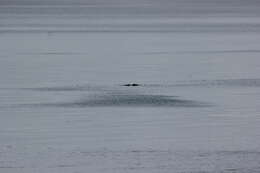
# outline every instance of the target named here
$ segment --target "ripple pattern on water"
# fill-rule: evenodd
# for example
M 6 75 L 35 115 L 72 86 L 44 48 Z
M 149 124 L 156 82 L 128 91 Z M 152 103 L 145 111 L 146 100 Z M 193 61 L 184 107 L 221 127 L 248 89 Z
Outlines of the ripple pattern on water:
M 197 107 L 210 106 L 196 101 L 190 100 L 180 99 L 180 98 L 172 96 L 158 95 L 144 95 L 132 94 L 128 95 L 120 94 L 116 95 L 112 94 L 111 95 L 107 94 L 104 95 L 92 96 L 78 100 L 69 102 L 64 102 L 44 103 L 34 104 L 24 105 L 22 106 L 43 107 Z

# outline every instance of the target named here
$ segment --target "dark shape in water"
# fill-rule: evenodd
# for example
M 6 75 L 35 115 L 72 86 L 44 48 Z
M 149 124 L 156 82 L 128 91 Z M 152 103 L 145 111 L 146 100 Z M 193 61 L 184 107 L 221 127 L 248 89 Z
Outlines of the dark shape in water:
M 38 104 L 28 105 L 26 106 L 33 106 L 33 107 L 37 106 L 46 107 L 44 106 L 51 107 L 201 107 L 208 106 L 208 105 L 196 101 L 179 99 L 180 98 L 172 96 L 156 95 L 102 95 L 100 96 L 92 97 L 83 99 L 76 101 L 70 102 L 42 103 Z
M 142 86 L 140 84 L 134 83 L 131 83 L 127 84 L 122 85 L 124 86 Z

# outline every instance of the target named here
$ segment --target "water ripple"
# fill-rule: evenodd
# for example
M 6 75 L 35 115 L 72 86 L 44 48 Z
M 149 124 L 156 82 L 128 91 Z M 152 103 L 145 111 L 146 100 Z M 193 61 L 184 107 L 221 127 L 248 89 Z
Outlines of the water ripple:
M 85 98 L 77 101 L 68 102 L 64 102 L 44 103 L 27 105 L 27 106 L 40 107 L 197 107 L 210 106 L 203 103 L 195 101 L 190 100 L 180 99 L 178 97 L 161 95 L 122 95 L 118 94 L 120 95 L 104 95 Z

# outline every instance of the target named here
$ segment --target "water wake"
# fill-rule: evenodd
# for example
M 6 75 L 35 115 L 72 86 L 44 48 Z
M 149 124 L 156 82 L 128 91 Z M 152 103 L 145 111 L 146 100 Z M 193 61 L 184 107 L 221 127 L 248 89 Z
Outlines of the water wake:
M 181 99 L 177 98 L 179 97 L 160 95 L 124 95 L 118 94 L 120 95 L 104 95 L 85 98 L 77 101 L 67 102 L 42 103 L 36 104 L 25 105 L 23 106 L 42 107 L 94 107 L 202 107 L 207 105 L 196 101 Z

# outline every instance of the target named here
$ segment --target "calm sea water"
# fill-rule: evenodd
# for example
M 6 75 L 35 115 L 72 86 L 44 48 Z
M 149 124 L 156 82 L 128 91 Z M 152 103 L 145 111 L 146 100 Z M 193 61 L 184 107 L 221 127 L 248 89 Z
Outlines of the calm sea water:
M 244 1 L 185 0 L 161 1 L 144 0 L 126 1 L 113 0 L 107 1 L 53 1 L 1 0 L 0 6 L 0 172 L 141 172 L 260 172 L 260 166 L 260 89 L 260 3 L 254 0 Z M 128 83 L 137 83 L 141 86 L 132 87 L 122 86 Z

